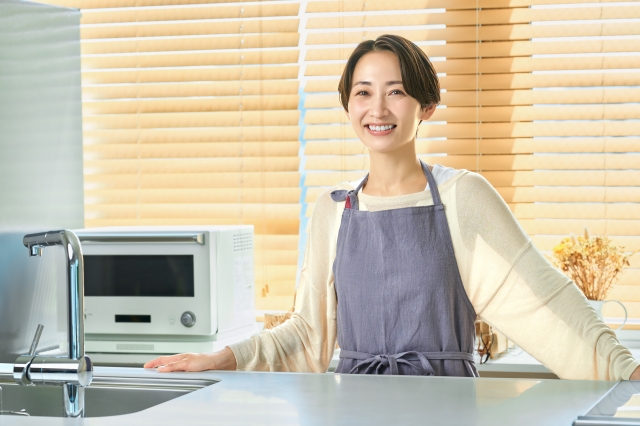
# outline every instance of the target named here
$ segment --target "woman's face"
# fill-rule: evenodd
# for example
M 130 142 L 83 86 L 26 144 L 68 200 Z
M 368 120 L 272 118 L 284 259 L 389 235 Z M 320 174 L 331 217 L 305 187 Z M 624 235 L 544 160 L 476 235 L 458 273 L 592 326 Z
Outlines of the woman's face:
M 389 51 L 367 53 L 357 62 L 352 79 L 353 83 L 350 93 L 348 104 L 349 111 L 347 115 L 358 137 L 370 151 L 381 152 L 390 152 L 414 141 L 416 133 L 420 120 L 428 120 L 435 110 L 435 105 L 423 110 L 417 100 L 407 94 L 403 86 L 399 61 L 396 55 Z

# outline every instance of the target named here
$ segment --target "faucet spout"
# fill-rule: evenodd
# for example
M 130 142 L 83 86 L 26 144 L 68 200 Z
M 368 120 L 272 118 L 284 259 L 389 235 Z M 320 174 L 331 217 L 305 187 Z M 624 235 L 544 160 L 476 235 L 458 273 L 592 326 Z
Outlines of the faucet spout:
M 84 388 L 91 383 L 93 374 L 93 367 L 90 359 L 84 355 L 84 267 L 82 251 L 78 237 L 71 230 L 59 230 L 27 235 L 23 238 L 23 243 L 29 250 L 29 256 L 41 256 L 44 247 L 57 245 L 61 245 L 65 251 L 67 263 L 68 329 L 68 359 L 42 356 L 36 356 L 36 348 L 42 329 L 42 325 L 38 326 L 29 354 L 19 356 L 14 365 L 14 377 L 19 384 L 26 385 L 49 384 L 63 384 L 64 416 L 69 417 L 82 417 L 84 413 Z
M 41 256 L 43 247 L 61 245 L 65 251 L 68 268 L 67 278 L 68 314 L 68 349 L 69 359 L 78 360 L 84 358 L 84 308 L 83 304 L 84 294 L 84 266 L 81 246 L 78 237 L 71 230 L 58 230 L 25 235 L 22 242 L 29 250 L 31 256 Z

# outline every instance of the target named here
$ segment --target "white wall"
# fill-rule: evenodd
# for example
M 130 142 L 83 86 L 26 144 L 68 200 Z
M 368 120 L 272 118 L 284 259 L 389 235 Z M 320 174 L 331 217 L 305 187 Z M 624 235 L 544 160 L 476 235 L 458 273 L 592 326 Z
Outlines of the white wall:
M 66 267 L 62 249 L 46 248 L 42 257 L 29 258 L 27 250 L 21 243 L 25 233 L 54 229 L 83 227 L 83 187 L 79 11 L 17 0 L 0 0 L 0 362 L 14 362 L 16 354 L 27 350 L 38 323 L 45 325 L 39 349 L 56 346 L 66 336 L 57 324 L 58 310 L 66 321 L 65 295 Z

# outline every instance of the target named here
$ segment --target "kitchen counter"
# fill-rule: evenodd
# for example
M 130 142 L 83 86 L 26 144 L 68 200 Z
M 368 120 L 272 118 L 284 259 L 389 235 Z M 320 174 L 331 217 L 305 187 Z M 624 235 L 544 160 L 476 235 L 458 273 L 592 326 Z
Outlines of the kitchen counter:
M 213 424 L 254 425 L 351 425 L 357 424 L 376 425 L 426 423 L 442 425 L 571 425 L 578 416 L 587 413 L 617 382 L 514 379 L 346 375 L 289 373 L 229 372 L 216 371 L 199 373 L 171 373 L 172 377 L 203 378 L 220 382 L 140 412 L 116 417 L 118 425 L 190 425 Z M 116 418 L 110 417 L 76 419 L 0 416 L 0 425 L 114 425 Z M 96 367 L 95 376 L 155 377 L 168 375 L 154 371 L 136 368 Z M 11 372 L 12 365 L 0 364 L 0 372 Z
M 490 360 L 482 365 L 476 358 L 476 367 L 481 377 L 504 378 L 549 379 L 559 379 L 556 375 L 522 349 L 516 346 L 503 353 L 498 357 Z M 88 353 L 95 365 L 119 367 L 140 367 L 148 361 L 159 355 L 147 354 L 128 354 Z M 230 337 L 226 340 L 214 343 L 214 350 L 222 349 L 227 345 L 241 341 L 262 330 L 263 322 L 256 322 L 252 332 Z M 622 344 L 629 348 L 634 358 L 640 359 L 640 341 L 636 340 L 634 334 L 618 331 L 619 338 L 627 340 L 621 340 Z M 338 364 L 340 350 L 336 349 L 330 364 L 328 372 L 333 372 Z

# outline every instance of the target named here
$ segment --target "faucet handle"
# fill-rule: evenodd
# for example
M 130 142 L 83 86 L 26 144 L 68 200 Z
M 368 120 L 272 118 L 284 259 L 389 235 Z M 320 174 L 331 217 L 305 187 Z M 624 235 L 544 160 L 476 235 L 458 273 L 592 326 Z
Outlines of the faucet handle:
M 37 345 L 38 345 L 44 326 L 42 324 L 38 324 L 37 329 L 32 342 L 28 355 L 33 356 L 37 355 L 36 354 Z
M 32 363 L 35 358 L 37 346 L 39 342 L 44 326 L 40 323 L 37 328 L 28 354 L 19 356 L 14 364 L 13 372 L 13 376 L 17 383 L 21 385 L 34 385 L 29 376 L 29 371 Z

